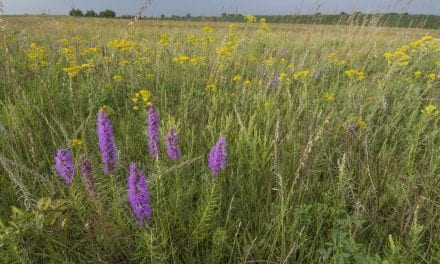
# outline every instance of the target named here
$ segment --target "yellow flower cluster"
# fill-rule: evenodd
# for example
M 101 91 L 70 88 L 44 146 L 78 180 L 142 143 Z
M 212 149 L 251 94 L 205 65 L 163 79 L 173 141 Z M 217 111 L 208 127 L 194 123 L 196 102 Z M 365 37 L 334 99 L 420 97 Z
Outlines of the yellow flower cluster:
M 409 60 L 410 56 L 407 53 L 410 47 L 408 46 L 404 46 L 397 48 L 394 52 L 390 53 L 385 53 L 384 56 L 388 61 L 389 64 L 394 61 L 397 61 L 397 65 L 400 66 L 405 66 L 409 64 Z
M 408 66 L 410 58 L 410 53 L 415 53 L 418 51 L 425 51 L 429 49 L 436 51 L 440 50 L 440 39 L 434 38 L 431 36 L 425 36 L 421 38 L 421 39 L 411 43 L 410 45 L 405 45 L 398 48 L 393 52 L 388 52 L 383 55 L 388 60 L 388 64 L 396 63 L 398 67 L 399 66 Z
M 439 115 L 440 113 L 437 109 L 437 108 L 434 104 L 430 104 L 427 106 L 422 110 L 421 111 L 424 115 L 428 117 L 435 116 Z
M 249 15 L 245 15 L 245 17 L 244 17 L 247 22 L 257 22 L 257 18 L 255 16 L 248 14 Z
M 246 87 L 250 87 L 251 83 L 252 83 L 251 80 L 246 79 L 243 83 L 244 86 Z
M 134 111 L 138 111 L 142 106 L 146 108 L 148 108 L 151 104 L 150 100 L 151 96 L 151 92 L 145 89 L 143 89 L 136 93 L 135 93 L 131 100 L 136 105 L 132 107 Z M 140 103 L 142 104 L 140 107 L 138 103 Z
M 278 80 L 281 83 L 287 84 L 290 84 L 292 81 L 288 74 L 284 72 L 283 71 L 280 75 L 279 73 Z M 308 73 L 301 73 L 305 76 L 307 76 L 310 74 Z M 297 78 L 300 78 L 300 76 L 297 76 Z M 304 75 L 305 74 L 307 75 Z
M 269 26 L 266 22 L 266 19 L 265 18 L 261 18 L 259 22 L 259 28 L 257 32 L 260 33 L 266 33 L 270 31 L 270 27 Z
M 184 55 L 179 55 L 179 56 L 174 58 L 173 61 L 173 62 L 181 64 L 191 63 L 192 64 L 205 64 L 206 60 L 206 57 L 204 56 L 197 56 L 191 57 Z
M 137 43 L 129 41 L 125 39 L 120 39 L 122 40 L 114 40 L 109 43 L 109 46 L 112 48 L 114 48 L 124 52 L 127 52 L 132 51 L 133 47 L 134 48 L 136 44 Z
M 301 78 L 309 77 L 310 75 L 310 71 L 308 70 L 303 70 L 298 72 L 297 72 L 293 74 L 293 78 L 296 80 L 303 79 Z
M 31 66 L 34 67 L 47 65 L 47 58 L 48 56 L 44 48 L 42 47 L 38 47 L 35 43 L 31 43 L 29 49 L 25 50 L 25 52 L 28 58 L 32 63 Z
M 113 78 L 114 81 L 118 82 L 122 81 L 122 76 L 120 75 L 114 75 Z
M 185 38 L 185 43 L 189 45 L 195 45 L 197 42 L 197 38 L 194 34 L 190 33 L 186 35 Z
M 96 47 L 85 48 L 82 50 L 80 54 L 83 56 L 86 56 L 92 54 L 97 54 L 101 53 L 101 49 L 95 46 Z
M 334 93 L 326 92 L 325 92 L 323 96 L 324 96 L 324 99 L 328 102 L 333 102 L 335 99 L 335 95 Z
M 216 84 L 210 81 L 208 81 L 206 86 L 206 90 L 210 92 L 215 92 L 217 91 L 217 87 Z
M 347 62 L 346 60 L 340 60 L 335 52 L 333 52 L 328 55 L 328 59 L 332 62 L 336 63 L 342 66 L 344 66 L 348 63 Z
M 365 78 L 366 77 L 364 72 L 363 71 L 359 71 L 352 69 L 345 71 L 345 74 L 351 78 L 357 78 L 359 80 L 364 80 Z
M 170 44 L 170 38 L 168 33 L 162 33 L 160 36 L 160 41 L 159 41 L 162 45 L 166 46 Z
M 273 56 L 269 56 L 269 58 L 268 58 L 264 61 L 268 66 L 272 66 L 275 62 L 275 58 Z
M 73 148 L 80 147 L 85 143 L 80 139 L 75 138 L 71 140 L 71 147 Z
M 201 32 L 202 31 L 206 33 L 212 33 L 214 32 L 214 28 L 213 28 L 209 26 L 205 26 L 201 28 Z
M 236 75 L 231 79 L 235 82 L 237 82 L 241 80 L 241 76 L 240 75 Z
M 357 124 L 359 128 L 364 129 L 368 126 L 367 125 L 365 121 L 362 117 L 359 116 L 357 119 Z
M 232 23 L 228 25 L 228 29 L 232 31 L 237 29 L 237 24 Z
M 227 58 L 231 58 L 232 56 L 232 54 L 237 47 L 234 41 L 232 40 L 227 40 L 220 48 L 216 48 L 216 51 L 217 55 Z
M 77 65 L 70 65 L 72 66 L 63 68 L 63 71 L 67 73 L 70 78 L 72 78 L 78 76 L 80 72 L 81 68 L 81 66 Z

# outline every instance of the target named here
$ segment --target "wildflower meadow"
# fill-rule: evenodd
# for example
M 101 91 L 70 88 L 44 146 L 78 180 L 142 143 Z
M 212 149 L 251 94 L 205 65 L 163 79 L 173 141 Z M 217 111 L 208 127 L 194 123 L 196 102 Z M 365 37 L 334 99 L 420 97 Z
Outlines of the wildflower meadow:
M 0 263 L 440 263 L 440 35 L 438 30 L 380 27 L 368 25 L 310 25 L 270 24 L 263 18 L 248 15 L 240 22 L 137 20 L 130 23 L 126 20 L 53 16 L 2 16 L 0 38 Z

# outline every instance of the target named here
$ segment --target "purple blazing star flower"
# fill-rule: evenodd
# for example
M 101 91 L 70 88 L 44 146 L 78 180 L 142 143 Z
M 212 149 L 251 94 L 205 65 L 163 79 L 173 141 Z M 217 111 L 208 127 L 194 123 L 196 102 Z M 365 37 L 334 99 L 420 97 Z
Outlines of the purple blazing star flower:
M 74 163 L 72 157 L 70 153 L 66 148 L 63 148 L 58 150 L 56 155 L 54 159 L 55 161 L 55 167 L 60 176 L 63 177 L 67 185 L 71 184 L 74 173 Z
M 270 82 L 270 86 L 274 88 L 277 88 L 279 84 L 279 75 L 275 75 L 274 77 Z
M 158 159 L 158 152 L 160 136 L 159 127 L 160 125 L 158 113 L 154 111 L 153 106 L 149 106 L 151 107 L 148 110 L 148 115 L 147 119 L 148 127 L 149 149 L 149 153 L 153 158 Z
M 146 179 L 142 171 L 136 167 L 136 163 L 132 162 L 129 167 L 128 186 L 128 199 L 133 212 L 137 219 L 139 225 L 142 225 L 146 218 L 150 218 L 152 214 L 152 210 L 150 206 L 150 196 L 148 187 Z
M 102 159 L 104 166 L 104 173 L 107 174 L 111 173 L 116 163 L 116 146 L 114 141 L 112 129 L 112 125 L 107 113 L 106 110 L 102 109 L 98 111 L 97 127 L 97 131 L 99 143 L 99 147 Z
M 173 128 L 166 134 L 165 141 L 167 148 L 167 153 L 170 158 L 174 160 L 176 160 L 181 157 L 181 152 L 179 147 L 178 144 L 178 136 Z
M 211 150 L 209 154 L 209 156 L 208 165 L 211 170 L 214 177 L 217 177 L 220 171 L 224 169 L 227 162 L 227 143 L 225 137 L 221 136 Z
M 82 177 L 90 196 L 95 197 L 96 197 L 97 192 L 96 191 L 96 186 L 92 173 L 92 169 L 90 161 L 88 160 L 83 156 L 81 156 L 80 159 L 80 165 Z

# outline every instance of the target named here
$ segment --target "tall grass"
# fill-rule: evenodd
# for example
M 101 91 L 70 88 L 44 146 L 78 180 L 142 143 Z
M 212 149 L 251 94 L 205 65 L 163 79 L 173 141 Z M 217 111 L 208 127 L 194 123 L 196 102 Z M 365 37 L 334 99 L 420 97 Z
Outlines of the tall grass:
M 126 22 L 118 20 L 78 19 L 59 17 L 7 17 L 4 43 L 0 51 L 0 176 L 0 258 L 3 263 L 79 262 L 132 263 L 149 262 L 220 263 L 254 262 L 299 263 L 321 262 L 340 263 L 434 263 L 440 261 L 439 212 L 440 135 L 438 111 L 422 112 L 429 105 L 439 108 L 439 31 L 356 26 L 268 25 L 263 22 L 237 24 L 236 30 L 225 23 L 172 22 L 139 20 L 131 26 L 125 42 L 120 42 Z M 183 157 L 175 162 L 168 158 L 162 140 L 158 162 L 149 156 L 146 129 L 146 106 L 139 101 L 135 104 L 131 99 L 141 88 L 151 92 L 150 100 L 160 116 L 162 137 L 173 126 L 178 133 Z M 128 164 L 134 160 L 144 172 L 150 187 L 153 215 L 147 224 L 139 226 L 128 204 L 127 193 Z M 59 147 L 68 147 L 76 160 L 81 153 L 91 159 L 98 197 L 90 197 L 77 169 L 72 184 L 68 187 L 55 172 L 53 158 Z M 109 112 L 118 151 L 118 161 L 112 175 L 105 175 L 100 159 L 96 131 L 97 112 L 104 104 Z M 207 165 L 208 152 L 221 134 L 227 139 L 229 156 L 226 168 L 214 181 Z M 383 53 L 392 52 L 407 44 L 408 65 L 399 65 L 400 56 L 387 60 Z M 418 46 L 409 44 L 431 34 Z M 278 86 L 270 84 L 275 75 L 279 76 Z M 73 139 L 81 139 L 84 144 L 72 146 Z

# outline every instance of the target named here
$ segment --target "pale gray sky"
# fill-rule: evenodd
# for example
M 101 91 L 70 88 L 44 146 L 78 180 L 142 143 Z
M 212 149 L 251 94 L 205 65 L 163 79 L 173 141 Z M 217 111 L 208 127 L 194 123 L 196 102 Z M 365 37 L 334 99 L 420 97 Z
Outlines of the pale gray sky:
M 152 0 L 152 4 L 144 13 L 144 15 L 151 16 L 170 15 L 174 14 L 179 15 L 185 15 L 187 12 L 194 16 L 203 15 L 220 15 L 224 12 L 229 13 L 234 13 L 236 12 L 244 14 L 262 14 L 266 15 L 275 14 L 304 13 L 333 13 L 359 11 L 366 13 L 385 12 L 406 12 L 414 14 L 433 14 L 440 15 L 440 0 L 221 0 L 158 0 L 156 1 Z M 127 14 L 134 14 L 143 3 L 143 0 L 0 0 L 3 4 L 4 14 L 38 14 L 42 13 L 57 14 L 67 14 L 71 7 L 74 6 L 84 11 L 90 9 L 98 11 L 108 8 L 114 10 L 118 15 Z

